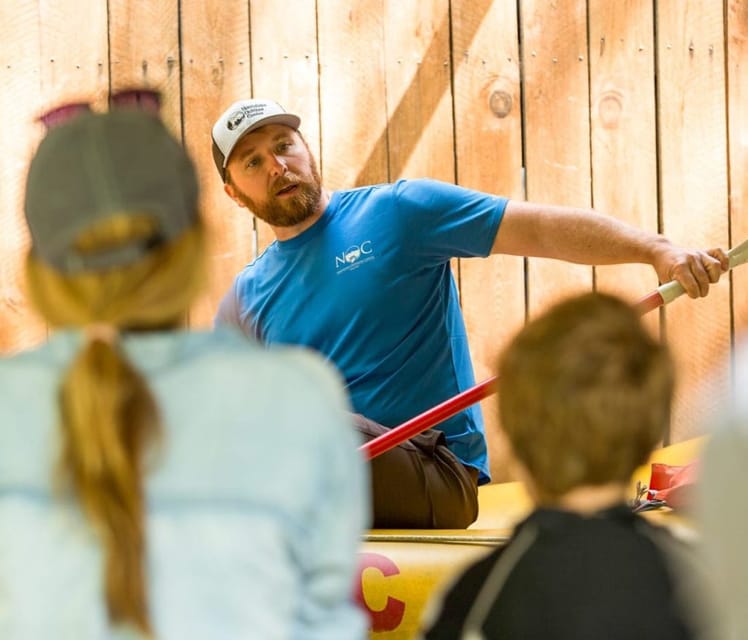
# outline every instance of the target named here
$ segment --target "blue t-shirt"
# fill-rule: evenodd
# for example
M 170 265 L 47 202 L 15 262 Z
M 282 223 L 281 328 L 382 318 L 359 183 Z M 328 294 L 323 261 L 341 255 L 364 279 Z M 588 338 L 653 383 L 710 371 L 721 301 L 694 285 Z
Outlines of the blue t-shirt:
M 246 334 L 266 343 L 304 344 L 324 354 L 343 374 L 355 411 L 392 428 L 476 384 L 457 292 L 450 268 L 451 257 L 488 256 L 508 200 L 435 180 L 419 179 L 334 192 L 322 217 L 311 227 L 290 240 L 273 242 L 266 251 L 240 273 L 221 304 L 215 322 L 238 324 Z M 478 404 L 436 426 L 445 433 L 450 449 L 465 463 L 480 469 L 480 483 L 490 481 L 482 415 Z

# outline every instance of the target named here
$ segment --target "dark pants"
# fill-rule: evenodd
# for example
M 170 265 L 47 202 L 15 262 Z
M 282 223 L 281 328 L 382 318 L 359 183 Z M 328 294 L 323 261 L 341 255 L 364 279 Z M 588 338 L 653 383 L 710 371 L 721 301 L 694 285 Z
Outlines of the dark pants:
M 445 437 L 440 430 L 429 430 L 372 459 L 370 465 L 373 508 L 373 528 L 417 528 L 434 529 L 465 528 L 477 519 L 478 511 L 477 488 L 478 470 L 463 465 L 447 447 Z M 364 441 L 368 441 L 390 430 L 358 414 L 354 414 L 354 422 Z

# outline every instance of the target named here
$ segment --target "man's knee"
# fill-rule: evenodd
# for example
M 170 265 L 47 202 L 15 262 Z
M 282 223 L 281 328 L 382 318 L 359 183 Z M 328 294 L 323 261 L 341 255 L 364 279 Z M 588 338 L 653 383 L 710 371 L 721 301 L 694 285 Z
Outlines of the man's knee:
M 436 430 L 430 430 L 372 459 L 370 463 L 374 528 L 465 528 L 477 519 L 477 470 L 463 465 L 446 446 L 443 433 Z M 390 429 L 358 414 L 354 414 L 354 425 L 367 441 L 386 433 Z

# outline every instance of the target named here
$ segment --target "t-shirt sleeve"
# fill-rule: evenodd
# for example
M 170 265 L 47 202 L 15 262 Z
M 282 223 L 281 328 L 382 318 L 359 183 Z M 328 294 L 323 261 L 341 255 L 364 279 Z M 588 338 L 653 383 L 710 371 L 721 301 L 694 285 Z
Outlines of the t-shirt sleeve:
M 236 279 L 220 301 L 214 319 L 214 329 L 223 326 L 232 326 L 238 328 L 246 337 L 260 342 L 264 342 L 258 328 L 254 322 L 251 314 L 247 311 L 242 311 L 241 296 L 241 273 Z
M 457 257 L 485 257 L 489 255 L 508 201 L 506 197 L 481 192 L 444 182 L 428 179 L 400 180 L 394 186 L 395 214 L 400 218 L 409 237 L 408 242 L 413 251 L 441 260 Z
M 214 319 L 214 328 L 223 325 L 233 325 L 238 327 L 242 326 L 239 320 L 239 311 L 236 296 L 236 283 L 234 283 L 224 295 L 219 304 Z

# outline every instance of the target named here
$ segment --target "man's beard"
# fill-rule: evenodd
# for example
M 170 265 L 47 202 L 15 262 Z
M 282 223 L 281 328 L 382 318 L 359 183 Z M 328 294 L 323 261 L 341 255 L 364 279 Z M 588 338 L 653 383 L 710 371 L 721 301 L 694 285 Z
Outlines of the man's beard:
M 253 214 L 272 226 L 283 227 L 290 227 L 301 223 L 315 214 L 320 204 L 322 191 L 321 179 L 315 163 L 312 158 L 309 178 L 288 172 L 273 185 L 273 192 L 268 194 L 267 201 L 261 204 L 256 202 L 234 185 L 232 185 L 236 195 Z M 275 195 L 278 191 L 291 184 L 297 184 L 297 193 L 291 197 L 280 199 Z

